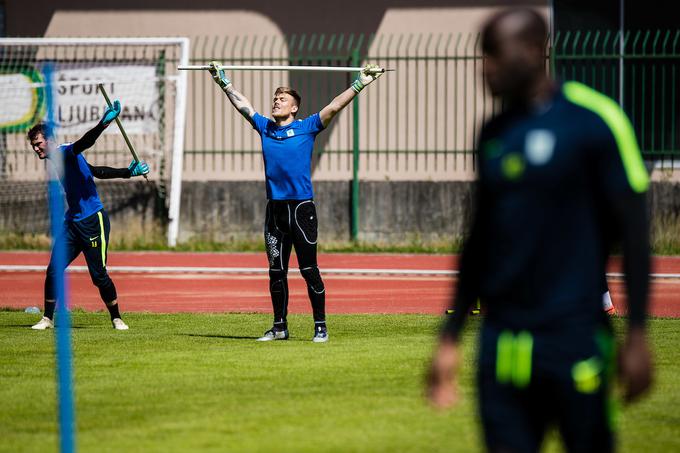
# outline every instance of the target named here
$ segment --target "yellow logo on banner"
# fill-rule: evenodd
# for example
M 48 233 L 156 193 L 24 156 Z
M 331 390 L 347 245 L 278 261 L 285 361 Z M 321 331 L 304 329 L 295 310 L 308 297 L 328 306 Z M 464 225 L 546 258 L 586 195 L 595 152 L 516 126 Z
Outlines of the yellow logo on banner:
M 43 83 L 40 74 L 32 68 L 15 72 L 0 73 L 0 131 L 22 131 L 32 125 L 41 115 L 44 105 Z

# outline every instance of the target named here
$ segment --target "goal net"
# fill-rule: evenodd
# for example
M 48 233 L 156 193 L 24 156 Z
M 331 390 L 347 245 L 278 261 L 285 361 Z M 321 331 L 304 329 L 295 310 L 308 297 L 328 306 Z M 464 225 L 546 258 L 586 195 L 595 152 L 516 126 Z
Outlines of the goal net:
M 25 136 L 31 126 L 45 118 L 46 102 L 43 68 L 49 63 L 53 69 L 56 133 L 59 144 L 75 141 L 100 121 L 107 103 L 96 85 L 102 83 L 111 99 L 119 99 L 122 105 L 120 119 L 141 160 L 147 161 L 152 169 L 149 179 L 156 197 L 156 204 L 163 212 L 157 217 L 168 229 L 168 243 L 174 246 L 177 237 L 186 97 L 186 75 L 177 71 L 177 64 L 188 64 L 189 41 L 185 38 L 40 38 L 22 39 L 0 38 L 0 212 L 0 233 L 36 234 L 48 232 L 49 226 L 46 198 L 44 162 L 36 157 Z M 90 164 L 114 167 L 127 167 L 132 158 L 119 130 L 112 124 L 85 155 Z M 131 186 L 120 185 L 118 189 L 103 195 L 104 200 L 122 206 Z M 115 196 L 123 200 L 117 204 Z

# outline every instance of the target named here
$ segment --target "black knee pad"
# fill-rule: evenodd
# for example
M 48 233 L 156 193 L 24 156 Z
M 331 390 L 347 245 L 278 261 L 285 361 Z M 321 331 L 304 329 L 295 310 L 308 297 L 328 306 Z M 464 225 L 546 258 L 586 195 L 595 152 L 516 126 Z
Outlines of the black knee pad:
M 269 270 L 270 284 L 270 290 L 273 292 L 284 292 L 287 282 L 287 272 L 283 271 L 275 270 Z
M 315 292 L 321 294 L 325 289 L 318 267 L 314 266 L 309 268 L 299 269 L 308 286 Z
M 310 244 L 316 244 L 318 236 L 318 220 L 314 203 L 310 201 L 306 202 L 303 202 L 296 207 L 294 214 L 296 223 L 303 235 L 305 240 Z

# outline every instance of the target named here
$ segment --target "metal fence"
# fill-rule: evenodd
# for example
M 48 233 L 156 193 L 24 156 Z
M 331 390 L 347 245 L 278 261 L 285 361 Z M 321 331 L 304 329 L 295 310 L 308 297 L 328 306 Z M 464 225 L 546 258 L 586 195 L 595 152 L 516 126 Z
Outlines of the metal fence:
M 371 61 L 394 69 L 362 92 L 353 106 L 345 109 L 317 139 L 313 176 L 319 180 L 347 180 L 356 176 L 364 180 L 445 180 L 474 178 L 473 152 L 480 123 L 500 108 L 491 98 L 481 78 L 482 58 L 478 34 L 385 34 L 370 36 L 355 34 L 203 37 L 192 42 L 192 63 L 200 63 L 214 59 L 230 64 L 315 65 L 361 65 Z M 593 31 L 556 33 L 548 49 L 551 70 L 560 79 L 581 81 L 618 100 L 631 118 L 645 156 L 669 166 L 680 151 L 677 111 L 680 101 L 677 85 L 680 60 L 680 30 L 656 31 Z M 191 72 L 189 76 L 188 108 L 186 126 L 184 178 L 188 180 L 208 180 L 261 179 L 262 173 L 259 137 L 233 108 L 206 72 Z M 244 71 L 230 74 L 236 87 L 249 97 L 256 109 L 264 114 L 269 114 L 272 94 L 276 86 L 293 85 L 302 95 L 301 117 L 318 111 L 351 83 L 354 74 L 314 73 L 290 73 L 284 70 L 271 72 Z M 30 157 L 22 131 L 16 144 L 4 136 L 0 147 L 18 158 Z M 168 53 L 163 60 L 170 66 L 177 65 L 176 57 Z M 111 147 L 102 142 L 95 151 L 105 153 Z
M 352 207 L 358 208 L 358 180 L 450 180 L 473 179 L 475 171 L 473 152 L 481 123 L 501 108 L 491 97 L 482 81 L 481 72 L 484 63 L 478 34 L 451 34 L 312 35 L 206 37 L 192 41 L 192 63 L 202 63 L 215 59 L 227 64 L 306 65 L 360 66 L 368 62 L 397 70 L 386 74 L 362 92 L 352 106 L 345 109 L 317 139 L 313 173 L 316 180 L 352 180 L 354 185 Z M 655 31 L 592 31 L 556 33 L 548 47 L 548 67 L 558 79 L 582 81 L 619 101 L 631 118 L 645 156 L 666 168 L 673 168 L 675 159 L 680 158 L 678 73 L 680 69 L 680 30 Z M 183 180 L 261 180 L 263 172 L 259 137 L 234 109 L 206 72 L 191 72 L 189 76 Z M 270 72 L 244 71 L 230 74 L 236 87 L 248 97 L 259 112 L 269 114 L 273 90 L 279 86 L 293 86 L 303 95 L 300 117 L 319 111 L 335 96 L 351 84 L 354 74 L 290 72 L 283 70 Z M 7 134 L 0 136 L 0 157 L 26 160 L 29 155 L 37 173 L 37 165 L 21 131 L 14 143 Z M 165 52 L 161 66 L 174 69 L 179 60 L 172 52 Z M 113 148 L 103 139 L 92 152 L 102 154 Z M 161 117 L 168 117 L 168 102 L 158 107 Z
M 680 71 L 680 30 L 626 31 L 625 32 L 599 31 L 556 33 L 551 54 L 555 73 L 561 79 L 581 81 L 617 100 L 628 114 L 634 126 L 644 156 L 671 167 L 674 159 L 680 157 L 680 142 L 677 137 L 678 121 L 677 111 L 680 103 L 677 84 L 677 76 Z
M 481 122 L 500 110 L 500 104 L 491 98 L 482 79 L 481 70 L 484 63 L 478 34 L 449 34 L 347 35 L 239 36 L 196 40 L 192 50 L 193 64 L 216 59 L 227 64 L 305 65 L 362 65 L 369 62 L 394 69 L 364 91 L 350 108 L 345 109 L 317 139 L 313 173 L 316 180 L 352 180 L 352 238 L 357 234 L 358 180 L 456 180 L 473 178 L 475 166 L 473 153 Z M 676 85 L 680 56 L 677 49 L 680 31 L 639 31 L 633 32 L 588 31 L 557 33 L 548 46 L 548 68 L 558 79 L 581 81 L 618 100 L 630 116 L 645 156 L 672 168 L 680 150 L 676 135 L 678 96 Z M 189 103 L 184 179 L 258 179 L 262 177 L 259 137 L 235 111 L 206 73 L 193 72 L 189 78 Z M 231 74 L 235 86 L 249 98 L 257 110 L 265 114 L 269 113 L 272 94 L 276 86 L 292 86 L 302 94 L 301 116 L 317 112 L 335 96 L 350 85 L 352 75 L 247 71 Z
M 499 110 L 499 104 L 491 99 L 481 79 L 482 59 L 479 34 L 450 34 L 350 35 L 238 36 L 200 39 L 193 42 L 192 61 L 200 63 L 215 59 L 227 64 L 358 65 L 374 62 L 397 71 L 387 74 L 362 93 L 354 107 L 346 109 L 317 140 L 317 157 L 314 168 L 316 179 L 346 179 L 352 176 L 356 159 L 361 179 L 467 179 L 474 175 L 473 150 L 481 121 Z M 645 156 L 654 159 L 675 158 L 680 152 L 677 134 L 677 75 L 679 62 L 680 31 L 595 31 L 556 33 L 549 50 L 550 68 L 559 79 L 581 81 L 620 101 L 632 120 Z M 192 73 L 190 77 L 185 171 L 186 179 L 249 179 L 262 177 L 259 138 L 234 110 L 206 73 Z M 301 116 L 318 111 L 337 94 L 350 85 L 352 75 L 246 71 L 231 74 L 235 86 L 249 97 L 256 109 L 265 114 L 269 112 L 272 93 L 277 86 L 292 85 L 302 94 Z
M 345 109 L 317 139 L 317 156 L 314 169 L 316 179 L 346 179 L 352 175 L 356 158 L 362 179 L 451 179 L 471 178 L 474 174 L 474 161 L 471 157 L 480 120 L 497 109 L 478 76 L 482 62 L 477 35 L 462 34 L 436 35 L 302 35 L 286 37 L 230 37 L 198 40 L 193 43 L 192 60 L 196 64 L 215 59 L 227 64 L 335 65 L 361 65 L 372 62 L 394 69 L 364 91 L 352 107 Z M 220 179 L 249 179 L 262 176 L 259 137 L 235 111 L 206 73 L 195 72 L 190 75 L 185 170 L 186 179 L 204 179 L 206 175 Z M 303 96 L 300 117 L 316 112 L 351 84 L 354 74 L 334 74 L 241 71 L 230 75 L 237 89 L 249 97 L 256 110 L 268 115 L 274 88 L 285 85 L 295 87 Z

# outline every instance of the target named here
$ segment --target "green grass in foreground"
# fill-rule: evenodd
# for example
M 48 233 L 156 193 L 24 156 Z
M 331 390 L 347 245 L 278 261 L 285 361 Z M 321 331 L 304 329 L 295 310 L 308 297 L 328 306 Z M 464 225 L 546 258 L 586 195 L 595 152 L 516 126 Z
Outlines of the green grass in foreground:
M 331 339 L 327 344 L 312 344 L 310 316 L 292 316 L 290 342 L 260 343 L 252 341 L 269 326 L 270 316 L 255 314 L 127 314 L 130 332 L 112 331 L 105 313 L 74 312 L 74 339 L 78 440 L 79 451 L 184 452 L 188 451 L 281 452 L 392 452 L 480 451 L 481 447 L 474 402 L 473 375 L 475 337 L 480 321 L 472 320 L 465 336 L 465 358 L 461 382 L 464 401 L 454 410 L 439 414 L 427 406 L 422 397 L 423 372 L 431 351 L 439 317 L 420 315 L 338 315 L 330 317 Z M 27 329 L 38 317 L 20 312 L 0 311 L 0 452 L 57 451 L 53 331 L 37 332 Z M 648 399 L 621 412 L 620 441 L 622 451 L 679 451 L 680 441 L 676 431 L 680 398 L 675 379 L 680 372 L 680 320 L 652 320 L 650 324 L 658 368 L 656 387 Z M 546 450 L 559 452 L 553 435 Z

